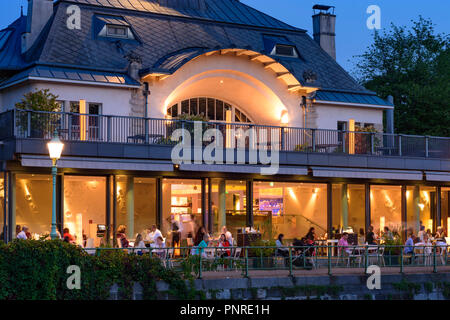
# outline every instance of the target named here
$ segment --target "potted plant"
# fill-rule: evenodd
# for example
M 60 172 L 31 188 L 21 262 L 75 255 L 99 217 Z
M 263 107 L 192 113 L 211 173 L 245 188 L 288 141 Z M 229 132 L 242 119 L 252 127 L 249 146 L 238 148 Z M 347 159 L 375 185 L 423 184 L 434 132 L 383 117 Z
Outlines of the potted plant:
M 27 136 L 33 138 L 43 138 L 51 134 L 58 122 L 59 116 L 50 112 L 60 112 L 60 106 L 57 101 L 58 96 L 55 95 L 49 92 L 49 89 L 43 89 L 32 92 L 26 93 L 20 102 L 16 103 L 15 107 L 19 110 L 30 111 L 40 111 L 45 113 L 32 112 L 28 116 L 29 112 L 18 111 L 17 125 L 22 131 L 27 132 L 29 124 L 30 131 Z
M 382 238 L 384 242 L 385 248 L 384 254 L 385 264 L 388 266 L 393 266 L 398 265 L 401 253 L 403 243 L 399 232 L 394 232 L 394 236 L 389 238 L 384 235 L 383 236 Z
M 274 264 L 274 260 L 275 250 L 276 244 L 274 240 L 258 240 L 251 243 L 250 247 L 256 247 L 249 250 L 249 256 L 253 261 L 253 269 L 268 269 L 273 268 Z

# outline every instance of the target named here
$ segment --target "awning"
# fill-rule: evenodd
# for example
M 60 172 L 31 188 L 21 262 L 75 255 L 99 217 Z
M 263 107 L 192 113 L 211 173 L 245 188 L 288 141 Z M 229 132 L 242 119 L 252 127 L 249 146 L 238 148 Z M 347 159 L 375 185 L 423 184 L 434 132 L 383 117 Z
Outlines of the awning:
M 450 182 L 450 172 L 433 172 L 427 171 L 425 172 L 426 176 L 426 180 L 429 181 L 449 182 Z
M 190 171 L 213 172 L 241 173 L 246 174 L 261 174 L 261 170 L 265 167 L 260 166 L 246 165 L 220 165 L 212 164 L 214 165 L 200 164 L 181 164 L 179 169 L 182 171 Z M 307 167 L 283 167 L 285 166 L 279 168 L 276 174 L 283 175 L 308 175 L 308 171 Z
M 379 97 L 374 94 L 364 94 L 348 93 L 328 91 L 323 91 L 319 90 L 316 94 L 316 103 L 343 105 L 352 105 L 359 106 L 374 107 L 387 109 L 391 109 L 394 107 L 390 102 L 386 101 Z
M 393 170 L 364 169 L 342 168 L 320 167 L 313 167 L 313 176 L 316 177 L 344 178 L 376 179 L 403 180 L 423 180 L 423 175 L 421 171 Z
M 170 172 L 174 170 L 172 162 L 161 162 L 144 160 L 110 159 L 76 158 L 73 157 L 67 158 L 62 157 L 58 162 L 58 167 L 61 168 L 87 169 L 110 170 L 120 170 L 143 171 L 147 171 Z M 22 155 L 21 160 L 22 166 L 35 167 L 46 167 L 50 168 L 52 165 L 51 160 L 47 157 Z

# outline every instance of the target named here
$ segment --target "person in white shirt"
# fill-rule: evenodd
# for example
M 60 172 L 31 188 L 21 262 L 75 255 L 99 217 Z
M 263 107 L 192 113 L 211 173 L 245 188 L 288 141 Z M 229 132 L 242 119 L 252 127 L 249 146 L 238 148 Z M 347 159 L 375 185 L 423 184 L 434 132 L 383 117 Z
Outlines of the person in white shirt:
M 158 238 L 157 236 L 155 243 L 151 246 L 156 250 L 152 250 L 152 253 L 156 254 L 160 259 L 165 259 L 167 250 L 165 250 L 166 246 L 162 237 L 163 236 L 159 236 Z
M 151 242 L 152 243 L 156 243 L 156 241 L 158 238 L 159 237 L 163 238 L 162 235 L 161 231 L 158 229 L 157 229 L 156 225 L 152 225 L 151 230 L 151 231 L 148 235 L 146 240 Z
M 229 243 L 229 244 L 232 248 L 233 244 L 233 240 L 232 233 L 229 231 L 228 231 L 226 226 L 223 226 L 222 230 L 222 234 L 224 234 L 226 239 Z
M 139 255 L 141 255 L 145 252 L 147 252 L 145 244 L 143 240 L 143 238 L 141 234 L 138 234 L 135 241 L 134 246 L 134 248 L 141 249 L 136 251 Z
M 27 240 L 28 238 L 26 234 L 27 230 L 28 232 L 28 227 L 24 226 L 23 225 L 22 230 L 18 235 L 17 233 L 17 239 L 20 239 Z

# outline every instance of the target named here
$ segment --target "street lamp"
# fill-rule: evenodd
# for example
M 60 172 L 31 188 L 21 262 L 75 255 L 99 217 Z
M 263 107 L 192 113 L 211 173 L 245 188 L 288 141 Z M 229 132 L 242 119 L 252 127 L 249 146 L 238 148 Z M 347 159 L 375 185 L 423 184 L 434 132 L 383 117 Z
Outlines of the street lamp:
M 57 162 L 61 156 L 62 150 L 64 145 L 61 141 L 58 136 L 57 130 L 55 130 L 54 137 L 47 145 L 49 151 L 49 155 L 52 161 L 52 176 L 53 180 L 52 203 L 52 220 L 51 231 L 50 236 L 52 240 L 59 238 L 56 229 L 56 190 Z

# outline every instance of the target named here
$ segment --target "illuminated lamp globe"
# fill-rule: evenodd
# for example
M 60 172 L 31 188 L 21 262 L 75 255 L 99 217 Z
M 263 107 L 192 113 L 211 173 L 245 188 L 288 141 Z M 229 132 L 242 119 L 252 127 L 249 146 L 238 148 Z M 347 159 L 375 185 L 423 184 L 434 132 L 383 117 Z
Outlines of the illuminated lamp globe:
M 49 152 L 49 155 L 52 160 L 59 160 L 61 156 L 61 155 L 64 145 L 57 135 L 56 133 L 55 135 L 51 141 L 47 144 Z

